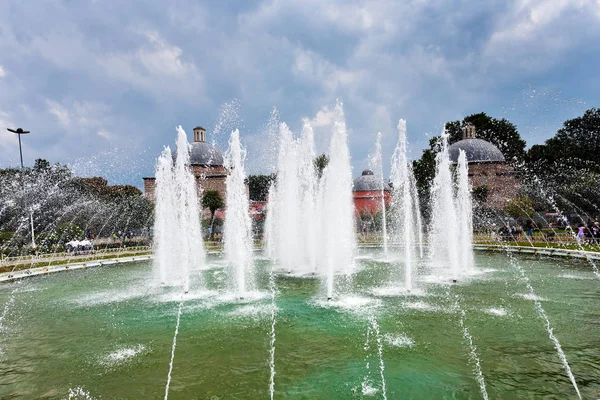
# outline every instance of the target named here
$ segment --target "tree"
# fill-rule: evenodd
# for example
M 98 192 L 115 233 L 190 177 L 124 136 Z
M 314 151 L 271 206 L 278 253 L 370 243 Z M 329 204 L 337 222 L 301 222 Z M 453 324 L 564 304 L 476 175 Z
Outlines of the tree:
M 211 215 L 211 220 L 214 220 L 214 216 L 217 209 L 224 207 L 224 201 L 218 191 L 214 190 L 209 190 L 204 193 L 202 200 L 202 207 L 210 209 Z
M 315 158 L 314 163 L 318 178 L 321 178 L 324 170 L 328 164 L 329 162 L 329 157 L 325 154 L 323 153 Z
M 50 163 L 47 160 L 43 159 L 36 159 L 34 163 L 34 167 L 33 168 L 36 172 L 49 170 L 51 167 Z
M 541 170 L 553 165 L 557 164 L 562 168 L 568 167 L 575 168 L 584 168 L 590 171 L 596 172 L 600 172 L 600 109 L 593 108 L 586 111 L 583 116 L 568 120 L 563 123 L 563 127 L 559 129 L 555 136 L 547 140 L 544 145 L 536 145 L 531 148 L 528 153 L 528 159 L 529 163 L 537 163 Z
M 83 236 L 83 232 L 81 228 L 75 224 L 69 222 L 65 222 L 58 226 L 56 230 L 56 234 L 61 242 L 65 243 L 74 240 L 80 240 Z
M 482 185 L 476 187 L 472 189 L 472 196 L 475 201 L 479 204 L 486 204 L 489 193 L 489 189 L 487 185 Z
M 543 144 L 531 146 L 527 154 L 527 171 L 529 175 L 528 180 L 537 182 L 542 187 L 546 197 L 551 196 L 559 209 L 573 211 L 580 215 L 587 214 L 593 216 L 600 213 L 598 206 L 600 202 L 600 108 L 591 108 L 581 116 L 565 121 L 554 137 L 550 138 Z
M 264 175 L 261 174 L 257 175 L 249 175 L 247 179 L 250 200 L 255 201 L 266 201 L 268 195 L 269 189 L 272 183 L 276 178 L 276 174 Z
M 534 203 L 532 199 L 526 196 L 521 196 L 508 201 L 504 207 L 505 212 L 512 217 L 516 218 L 531 217 L 534 212 Z
M 449 145 L 462 139 L 462 127 L 469 123 L 473 124 L 476 129 L 476 137 L 487 141 L 495 145 L 503 154 L 507 162 L 515 164 L 523 161 L 526 155 L 525 149 L 526 143 L 520 136 L 515 125 L 504 118 L 498 119 L 489 116 L 485 112 L 469 115 L 461 121 L 454 121 L 446 123 L 446 130 L 449 134 Z
M 436 162 L 436 154 L 438 150 L 438 145 L 439 137 L 432 137 L 429 142 L 429 148 L 424 150 L 420 159 L 413 161 L 413 169 L 422 213 L 426 218 L 428 215 L 428 205 L 430 201 L 430 196 L 431 184 L 435 176 Z

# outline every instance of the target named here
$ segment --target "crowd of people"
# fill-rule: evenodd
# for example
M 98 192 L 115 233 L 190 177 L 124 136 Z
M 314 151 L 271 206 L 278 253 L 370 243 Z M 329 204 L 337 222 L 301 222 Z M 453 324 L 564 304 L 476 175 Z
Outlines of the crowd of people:
M 507 241 L 518 241 L 523 233 L 525 233 L 525 237 L 529 242 L 534 241 L 534 231 L 542 230 L 537 226 L 533 220 L 529 219 L 520 227 L 515 223 L 504 223 L 498 231 L 499 239 Z M 577 229 L 572 230 L 578 243 L 596 244 L 600 244 L 600 222 L 596 221 L 588 220 L 587 224 L 582 223 L 577 226 Z M 556 235 L 555 229 L 568 229 L 568 224 L 559 225 L 558 223 L 549 225 L 551 230 L 544 232 L 544 241 L 553 241 Z
M 577 237 L 578 242 L 581 243 L 585 242 L 589 244 L 596 244 L 600 243 L 600 222 L 598 221 L 593 222 L 590 220 L 588 220 L 587 225 L 582 223 L 578 226 Z

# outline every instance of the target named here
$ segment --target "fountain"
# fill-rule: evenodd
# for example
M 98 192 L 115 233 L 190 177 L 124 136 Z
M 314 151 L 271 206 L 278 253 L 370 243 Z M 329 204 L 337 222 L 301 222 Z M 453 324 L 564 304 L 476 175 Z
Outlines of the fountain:
M 374 171 L 377 182 L 381 182 L 381 189 L 380 191 L 381 203 L 380 207 L 382 215 L 382 245 L 385 258 L 388 254 L 387 218 L 387 214 L 385 196 L 385 189 L 383 173 L 383 167 L 381 147 L 381 140 L 382 136 L 380 131 L 377 136 L 375 148 L 375 152 L 372 157 L 369 158 L 369 166 L 372 171 Z
M 468 167 L 466 153 L 460 149 L 457 167 L 457 181 L 456 198 L 457 220 L 459 233 L 458 240 L 461 264 L 464 271 L 468 272 L 472 271 L 474 265 L 472 244 L 473 242 L 473 208 L 471 196 L 471 189 L 468 177 Z
M 470 214 L 457 211 L 458 202 L 455 195 L 454 182 L 451 163 L 448 151 L 448 134 L 443 132 L 440 142 L 440 150 L 436 156 L 436 172 L 431 191 L 432 203 L 432 215 L 429 232 L 430 254 L 434 267 L 448 270 L 452 279 L 455 283 L 464 271 L 468 261 L 464 257 L 469 255 L 462 253 L 469 244 L 461 243 L 467 238 L 461 237 L 461 223 L 468 223 L 464 221 L 460 221 L 459 218 L 468 218 Z M 467 202 L 463 197 L 462 202 Z
M 280 138 L 277 179 L 276 184 L 269 193 L 269 213 L 267 217 L 269 221 L 269 226 L 267 238 L 267 246 L 274 258 L 278 260 L 280 268 L 289 272 L 301 270 L 306 253 L 302 251 L 302 247 L 305 242 L 301 225 L 301 215 L 302 207 L 299 171 L 299 146 L 286 124 L 282 123 L 279 130 Z
M 157 198 L 155 215 L 155 246 L 156 250 L 155 267 L 162 282 L 170 284 L 181 282 L 185 293 L 189 292 L 190 270 L 203 267 L 205 257 L 199 217 L 198 196 L 194 178 L 189 167 L 189 146 L 185 132 L 179 125 L 177 140 L 177 154 L 174 165 L 170 149 L 166 148 L 158 159 L 156 171 L 156 184 Z
M 423 252 L 422 225 L 413 171 L 406 155 L 406 123 L 401 119 L 391 169 L 393 200 L 388 210 L 387 241 L 382 248 L 356 247 L 348 138 L 342 106 L 338 103 L 329 151 L 330 161 L 320 178 L 313 164 L 316 155 L 312 126 L 305 120 L 300 137 L 296 139 L 286 124 L 281 124 L 277 178 L 269 192 L 265 253 L 252 254 L 248 200 L 244 183 L 246 154 L 237 129 L 231 133 L 227 155 L 227 201 L 222 254 L 205 254 L 200 231 L 198 195 L 188 162 L 188 146 L 183 129 L 178 129 L 176 160 L 166 147 L 156 162 L 154 261 L 135 261 L 121 267 L 71 268 L 70 272 L 3 283 L 0 289 L 0 377 L 0 397 L 47 398 L 205 398 L 405 398 L 536 398 L 545 396 L 595 398 L 599 387 L 597 340 L 591 335 L 600 306 L 596 277 L 589 265 L 566 259 L 526 258 L 511 252 L 472 252 L 472 209 L 466 153 L 460 153 L 455 167 L 448 158 L 446 134 L 441 139 L 432 194 L 432 218 L 427 238 L 428 262 L 419 261 Z M 371 166 L 383 181 L 380 134 Z M 128 220 L 131 216 L 114 209 L 109 220 Z M 441 274 L 441 281 L 420 273 L 427 267 Z M 402 291 L 377 291 L 400 282 Z M 404 274 L 392 259 L 397 250 Z M 36 228 L 36 239 L 43 239 L 44 229 Z
M 226 154 L 226 166 L 231 171 L 226 180 L 227 196 L 227 215 L 224 228 L 224 249 L 229 267 L 235 292 L 241 299 L 253 286 L 252 238 L 251 221 L 249 214 L 249 204 L 245 182 L 246 176 L 244 166 L 246 151 L 241 147 L 239 133 L 237 129 L 231 133 L 228 152 Z
M 356 245 L 354 223 L 354 206 L 352 200 L 352 170 L 350 164 L 347 133 L 344 117 L 342 103 L 337 103 L 336 108 L 336 117 L 334 121 L 333 133 L 329 149 L 330 158 L 327 166 L 324 171 L 319 190 L 320 228 L 322 233 L 321 246 L 322 261 L 321 270 L 326 278 L 326 291 L 328 300 L 332 298 L 336 289 L 342 291 L 341 287 L 336 288 L 334 280 L 336 271 L 342 272 L 346 277 L 350 277 L 354 269 L 354 253 Z
M 409 292 L 413 287 L 415 259 L 414 254 L 418 248 L 420 257 L 422 257 L 422 230 L 419 203 L 414 176 L 411 166 L 408 161 L 407 156 L 406 121 L 401 119 L 398 124 L 398 141 L 392 158 L 391 181 L 393 188 L 391 210 L 392 208 L 393 227 L 395 234 L 395 241 L 403 251 L 403 259 L 405 268 L 404 275 L 404 287 Z
M 332 298 L 334 294 L 334 280 L 336 272 L 341 272 L 348 277 L 353 269 L 353 258 L 355 245 L 352 194 L 352 176 L 342 104 L 337 104 L 336 109 L 336 116 L 330 147 L 330 159 L 321 179 L 318 179 L 313 162 L 315 156 L 313 131 L 309 123 L 305 121 L 301 140 L 295 140 L 292 133 L 285 123 L 281 123 L 280 130 L 279 159 L 276 184 L 271 188 L 269 196 L 269 213 L 267 217 L 267 242 L 268 252 L 277 262 L 280 268 L 288 272 L 319 274 L 325 277 L 327 298 Z

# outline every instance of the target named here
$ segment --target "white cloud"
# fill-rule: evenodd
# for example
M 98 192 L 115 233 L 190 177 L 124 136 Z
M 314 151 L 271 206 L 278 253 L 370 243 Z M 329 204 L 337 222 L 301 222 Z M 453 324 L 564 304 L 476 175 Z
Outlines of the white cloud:
M 11 127 L 16 129 L 16 125 L 10 120 L 10 116 L 6 113 L 0 111 L 0 146 L 7 148 L 12 148 L 18 142 L 17 135 L 7 131 L 6 128 Z
M 600 1 L 596 0 L 520 0 L 513 3 L 506 13 L 500 15 L 496 20 L 496 30 L 492 32 L 483 53 L 487 63 L 494 63 L 523 69 L 538 74 L 561 60 L 565 52 L 577 46 L 587 38 L 594 39 L 600 32 L 598 25 L 600 21 Z
M 69 112 L 66 107 L 55 101 L 49 100 L 46 101 L 48 108 L 48 112 L 54 116 L 55 116 L 59 123 L 64 127 L 69 127 L 71 122 Z
M 0 78 L 2 78 L 6 76 L 6 73 L 2 65 L 0 65 Z
M 326 26 L 330 28 L 353 34 L 362 34 L 382 32 L 393 32 L 399 24 L 398 19 L 398 9 L 408 10 L 413 5 L 407 6 L 398 1 L 388 0 L 362 2 L 339 0 L 325 2 L 320 0 L 307 0 L 300 2 L 273 0 L 262 1 L 260 6 L 240 16 L 241 23 L 248 25 L 253 29 L 259 29 L 285 19 L 301 19 L 310 25 Z
M 170 94 L 180 94 L 183 98 L 195 92 L 194 103 L 203 98 L 203 76 L 192 61 L 183 61 L 183 50 L 179 47 L 170 44 L 156 32 L 146 32 L 142 33 L 147 42 L 133 51 L 112 53 L 104 55 L 97 60 L 103 71 L 108 76 L 120 80 L 147 91 L 151 92 L 162 97 L 166 92 Z
M 558 19 L 567 11 L 582 11 L 588 7 L 597 8 L 600 4 L 595 1 L 585 0 L 521 0 L 516 2 L 511 12 L 506 17 L 502 28 L 492 34 L 490 41 L 491 43 L 498 42 L 506 42 L 516 40 L 532 40 L 538 32 Z
M 90 132 L 96 131 L 98 135 L 106 139 L 110 136 L 105 126 L 112 123 L 109 108 L 103 103 L 84 101 L 71 101 L 59 102 L 48 99 L 46 101 L 48 113 L 55 117 L 59 124 L 65 129 L 64 132 L 70 136 L 89 136 Z
M 114 135 L 111 133 L 107 131 L 103 130 L 99 130 L 97 133 L 97 135 L 109 141 L 111 141 L 114 139 Z
M 310 119 L 309 118 L 309 122 L 314 128 L 332 126 L 336 116 L 336 111 L 328 106 L 324 106 L 317 112 L 314 118 Z

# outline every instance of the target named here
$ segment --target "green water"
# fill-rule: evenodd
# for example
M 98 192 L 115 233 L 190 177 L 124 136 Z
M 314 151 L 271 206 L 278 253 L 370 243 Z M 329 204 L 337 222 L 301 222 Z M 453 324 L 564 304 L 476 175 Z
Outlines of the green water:
M 275 399 L 379 399 L 383 397 L 376 335 L 372 328 L 366 344 L 370 317 L 379 325 L 387 399 L 478 399 L 482 396 L 457 313 L 452 307 L 456 298 L 465 312 L 464 322 L 473 338 L 489 399 L 558 399 L 577 397 L 531 298 L 526 287 L 504 254 L 477 254 L 476 263 L 481 275 L 449 287 L 436 283 L 420 283 L 421 292 L 411 295 L 380 296 L 372 290 L 390 284 L 397 264 L 377 261 L 377 254 L 364 254 L 358 262 L 361 269 L 353 280 L 353 294 L 327 305 L 319 280 L 278 275 L 275 369 Z M 74 391 L 94 399 L 159 399 L 164 397 L 180 295 L 179 289 L 150 286 L 151 263 L 139 262 L 39 277 L 0 286 L 0 309 L 5 311 L 0 333 L 0 398 L 63 399 Z M 220 259 L 210 258 L 215 268 L 202 272 L 213 294 L 192 290 L 183 303 L 169 395 L 169 399 L 269 399 L 269 334 L 271 327 L 271 300 L 267 291 L 269 263 L 257 260 L 259 289 L 266 295 L 260 299 L 232 302 L 223 295 L 225 276 Z M 517 262 L 531 282 L 557 336 L 584 398 L 600 398 L 600 282 L 594 278 L 589 264 L 558 259 L 518 258 Z

